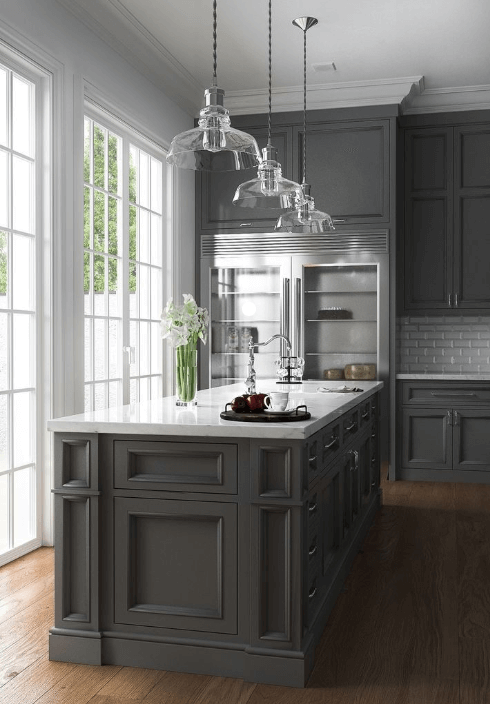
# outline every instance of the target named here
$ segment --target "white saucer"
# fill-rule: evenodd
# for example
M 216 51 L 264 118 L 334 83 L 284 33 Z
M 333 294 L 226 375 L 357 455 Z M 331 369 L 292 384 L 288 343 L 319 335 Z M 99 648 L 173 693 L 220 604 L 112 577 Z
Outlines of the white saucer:
M 295 411 L 297 409 L 288 409 L 281 411 L 275 411 L 270 409 L 264 408 L 264 412 L 269 414 L 272 415 L 289 415 Z

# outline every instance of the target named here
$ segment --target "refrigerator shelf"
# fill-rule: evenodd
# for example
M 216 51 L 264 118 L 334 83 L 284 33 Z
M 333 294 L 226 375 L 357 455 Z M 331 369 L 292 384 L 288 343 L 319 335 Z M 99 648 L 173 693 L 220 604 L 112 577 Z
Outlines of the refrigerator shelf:
M 264 295 L 271 296 L 279 296 L 281 292 L 277 291 L 272 291 L 257 290 L 253 291 L 235 291 L 211 292 L 211 296 L 216 297 L 239 296 L 257 295 L 264 296 Z
M 348 351 L 342 351 L 320 352 L 306 352 L 305 356 L 307 357 L 330 356 L 335 355 L 344 356 L 357 357 L 361 355 L 367 355 L 376 356 L 377 352 L 372 350 L 368 351 L 356 351 L 350 350 Z
M 368 289 L 364 289 L 360 290 L 359 289 L 355 290 L 330 291 L 324 290 L 305 290 L 304 293 L 307 294 L 322 294 L 332 296 L 353 294 L 357 295 L 362 294 L 362 295 L 367 294 L 377 294 L 377 290 Z
M 309 323 L 377 323 L 377 319 L 362 320 L 364 319 L 320 319 L 316 318 L 314 319 L 307 319 L 306 322 Z

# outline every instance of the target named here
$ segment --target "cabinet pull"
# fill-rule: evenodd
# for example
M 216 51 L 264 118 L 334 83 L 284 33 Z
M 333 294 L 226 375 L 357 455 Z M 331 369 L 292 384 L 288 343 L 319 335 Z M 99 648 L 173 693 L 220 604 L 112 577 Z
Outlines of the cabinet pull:
M 366 412 L 361 415 L 362 420 L 363 419 L 365 419 L 369 418 L 369 410 L 366 411 Z
M 317 503 L 315 502 L 308 506 L 308 510 L 310 514 L 314 513 L 316 511 L 317 507 Z
M 455 426 L 459 426 L 460 422 L 459 423 L 460 413 L 459 415 L 458 411 L 453 411 L 454 417 L 454 424 Z
M 448 410 L 446 414 L 446 417 L 447 425 L 452 425 L 452 411 Z
M 317 587 L 315 586 L 314 588 L 310 589 L 308 594 L 308 598 L 311 599 L 316 595 L 317 591 Z
M 317 545 L 312 545 L 314 546 L 311 546 L 308 553 L 310 558 L 316 555 L 318 551 Z
M 252 225 L 252 223 L 250 222 L 246 223 L 240 223 L 239 227 L 251 227 Z
M 333 224 L 345 223 L 346 221 L 346 219 L 337 219 L 335 218 L 332 220 Z
M 287 336 L 290 334 L 290 327 L 291 323 L 290 316 L 290 279 L 286 277 L 283 280 L 283 289 L 282 296 L 283 294 L 282 311 L 283 317 L 282 322 L 281 333 Z M 281 340 L 281 345 L 282 355 L 286 355 L 287 353 L 284 340 Z
M 355 421 L 349 426 L 344 427 L 344 430 L 348 432 L 352 430 L 356 427 L 356 423 Z
M 317 458 L 318 457 L 314 456 L 308 459 L 309 464 L 310 463 L 316 462 Z
M 448 306 L 451 307 L 452 305 L 451 301 L 452 295 L 450 292 L 448 295 Z
M 327 444 L 324 445 L 324 449 L 329 449 L 338 443 L 338 437 L 333 436 L 332 440 Z
M 302 290 L 301 285 L 302 283 L 300 278 L 295 278 L 295 303 L 296 319 L 295 323 L 296 333 L 296 342 L 295 340 L 296 354 L 301 357 L 304 357 L 303 350 L 303 345 L 304 345 L 302 332 L 303 328 L 302 299 Z
M 434 391 L 430 393 L 434 397 L 475 397 L 477 394 L 473 392 L 434 392 Z
M 455 307 L 458 307 L 459 303 L 458 298 L 458 293 L 456 293 L 454 294 L 455 302 Z

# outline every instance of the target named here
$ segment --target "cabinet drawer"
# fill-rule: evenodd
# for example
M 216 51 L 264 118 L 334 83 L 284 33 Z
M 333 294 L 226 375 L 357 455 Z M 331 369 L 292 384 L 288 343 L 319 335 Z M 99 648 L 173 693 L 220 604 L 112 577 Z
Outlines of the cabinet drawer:
M 331 461 L 337 454 L 341 448 L 342 444 L 341 439 L 341 425 L 339 421 L 329 425 L 322 433 L 322 439 L 321 437 L 323 455 L 322 460 L 322 468 L 325 469 Z
M 449 384 L 403 383 L 402 399 L 403 405 L 425 405 L 429 404 L 440 407 L 451 407 L 455 405 L 471 405 L 490 404 L 490 386 L 482 386 L 481 383 L 473 384 L 465 384 L 458 382 Z
M 196 443 L 187 443 L 158 441 L 114 440 L 114 488 L 146 490 L 156 490 L 237 494 L 237 445 Z
M 312 487 L 321 473 L 322 465 L 321 438 L 321 433 L 316 433 L 311 440 L 309 440 L 306 446 L 306 454 L 308 483 L 308 487 Z
M 342 417 L 342 435 L 343 445 L 346 445 L 356 434 L 359 429 L 359 413 L 358 409 L 349 412 Z
M 359 415 L 360 424 L 360 428 L 364 428 L 369 424 L 371 417 L 371 400 L 369 399 L 361 405 Z

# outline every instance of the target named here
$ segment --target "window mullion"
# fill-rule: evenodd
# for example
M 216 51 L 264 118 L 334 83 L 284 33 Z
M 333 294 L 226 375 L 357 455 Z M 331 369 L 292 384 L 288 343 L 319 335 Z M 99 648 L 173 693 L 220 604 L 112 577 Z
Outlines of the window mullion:
M 121 254 L 122 262 L 122 286 L 123 348 L 130 347 L 130 310 L 129 287 L 129 186 L 130 144 L 127 135 L 123 135 L 122 162 L 122 250 Z M 123 358 L 122 370 L 123 384 L 123 404 L 128 404 L 130 401 L 130 355 L 121 351 Z

